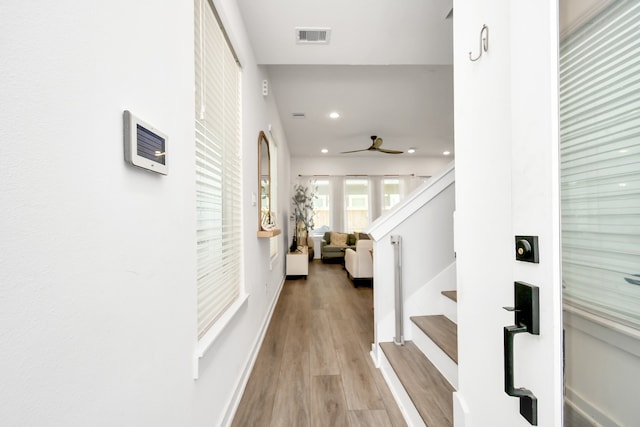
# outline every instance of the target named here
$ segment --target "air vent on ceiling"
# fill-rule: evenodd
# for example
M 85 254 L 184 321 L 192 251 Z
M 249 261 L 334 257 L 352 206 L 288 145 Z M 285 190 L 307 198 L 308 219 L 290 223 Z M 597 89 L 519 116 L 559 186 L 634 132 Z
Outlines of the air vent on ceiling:
M 296 112 L 292 113 L 292 117 L 295 119 L 304 119 L 305 117 L 305 113 L 301 112 L 295 113 Z
M 331 28 L 295 28 L 296 43 L 301 44 L 329 44 Z

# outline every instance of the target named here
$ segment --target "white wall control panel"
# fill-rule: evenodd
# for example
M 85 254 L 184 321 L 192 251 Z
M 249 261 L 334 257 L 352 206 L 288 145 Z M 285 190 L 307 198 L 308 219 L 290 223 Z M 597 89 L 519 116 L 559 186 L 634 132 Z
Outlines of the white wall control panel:
M 167 135 L 139 119 L 127 110 L 123 112 L 124 130 L 124 155 L 125 161 L 135 166 L 165 175 L 168 175 L 168 139 Z

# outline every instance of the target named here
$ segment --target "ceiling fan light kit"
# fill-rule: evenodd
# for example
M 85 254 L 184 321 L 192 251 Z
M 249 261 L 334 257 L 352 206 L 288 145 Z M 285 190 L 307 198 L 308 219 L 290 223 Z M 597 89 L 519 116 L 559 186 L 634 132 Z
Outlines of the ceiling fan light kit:
M 345 154 L 366 151 L 376 151 L 388 154 L 403 154 L 403 151 L 391 150 L 380 148 L 383 142 L 383 139 L 375 135 L 371 136 L 372 143 L 370 147 L 364 149 L 356 150 L 341 152 L 341 154 Z

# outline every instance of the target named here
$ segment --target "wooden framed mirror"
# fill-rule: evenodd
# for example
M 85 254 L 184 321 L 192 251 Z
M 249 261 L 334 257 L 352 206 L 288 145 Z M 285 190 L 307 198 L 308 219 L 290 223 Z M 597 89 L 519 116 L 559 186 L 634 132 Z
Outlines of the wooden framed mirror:
M 272 237 L 280 234 L 280 230 L 277 226 L 276 221 L 276 215 L 271 208 L 271 189 L 272 185 L 271 178 L 271 170 L 269 142 L 264 132 L 260 131 L 258 139 L 258 190 L 259 198 L 258 221 L 258 237 Z

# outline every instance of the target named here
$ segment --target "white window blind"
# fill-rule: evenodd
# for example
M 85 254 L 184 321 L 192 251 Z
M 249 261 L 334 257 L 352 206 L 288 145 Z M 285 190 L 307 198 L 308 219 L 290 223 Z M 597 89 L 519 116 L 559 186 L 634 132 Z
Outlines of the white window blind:
M 196 119 L 195 123 L 197 242 L 198 337 L 201 338 L 224 312 L 239 296 L 241 273 L 241 211 L 240 198 L 241 180 L 240 157 L 240 68 L 219 24 L 214 11 L 208 0 L 195 0 L 195 99 Z
M 633 327 L 640 328 L 640 1 L 617 1 L 562 42 L 560 52 L 560 103 L 563 275 L 565 301 Z

